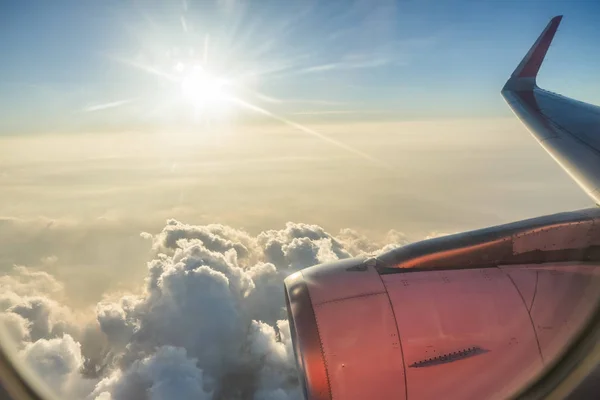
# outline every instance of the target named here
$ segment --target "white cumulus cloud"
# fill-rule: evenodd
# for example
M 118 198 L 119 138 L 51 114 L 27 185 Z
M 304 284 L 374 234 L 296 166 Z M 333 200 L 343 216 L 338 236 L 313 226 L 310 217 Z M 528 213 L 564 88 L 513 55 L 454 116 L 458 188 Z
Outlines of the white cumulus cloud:
M 0 278 L 0 319 L 20 350 L 19 355 L 61 397 L 91 400 L 170 399 L 188 398 L 215 399 L 300 400 L 302 396 L 298 385 L 289 327 L 284 307 L 283 279 L 292 272 L 316 264 L 378 251 L 385 243 L 375 243 L 349 228 L 334 236 L 316 225 L 289 222 L 282 230 L 268 230 L 254 236 L 244 231 L 220 224 L 190 225 L 170 219 L 159 234 L 142 233 L 142 237 L 152 241 L 153 255 L 147 266 L 147 273 L 138 293 L 108 296 L 96 305 L 94 318 L 80 319 L 66 306 L 53 299 L 61 296 L 62 285 L 49 274 L 22 267 L 15 268 L 14 274 Z M 402 234 L 392 231 L 388 236 L 397 246 L 405 241 Z

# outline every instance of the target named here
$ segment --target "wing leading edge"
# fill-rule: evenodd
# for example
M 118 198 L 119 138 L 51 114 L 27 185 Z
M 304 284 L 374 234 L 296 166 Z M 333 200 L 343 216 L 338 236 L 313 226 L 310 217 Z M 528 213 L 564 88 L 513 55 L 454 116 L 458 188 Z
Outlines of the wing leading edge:
M 526 126 L 539 143 L 584 190 L 596 203 L 600 205 L 600 107 L 574 100 L 542 89 L 537 86 L 536 77 L 563 16 L 557 16 L 552 19 L 506 83 L 502 90 L 502 95 L 516 115 Z

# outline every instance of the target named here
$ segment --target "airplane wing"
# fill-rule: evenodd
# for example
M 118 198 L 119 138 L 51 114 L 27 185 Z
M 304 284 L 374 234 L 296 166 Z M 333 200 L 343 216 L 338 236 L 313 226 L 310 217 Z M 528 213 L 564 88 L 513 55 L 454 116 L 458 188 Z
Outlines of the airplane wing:
M 563 16 L 557 16 L 552 19 L 506 83 L 502 90 L 502 95 L 517 116 L 527 127 L 544 149 L 556 160 L 596 203 L 600 205 L 600 107 L 578 101 L 544 90 L 537 86 L 536 77 Z
M 551 215 L 414 243 L 368 258 L 354 258 L 307 268 L 288 276 L 284 281 L 290 331 L 302 389 L 307 400 L 356 399 L 500 399 L 511 398 L 519 391 L 521 398 L 544 398 L 565 380 L 567 366 L 555 363 L 564 354 L 591 354 L 594 337 L 570 353 L 571 342 L 594 315 L 600 300 L 600 208 L 596 208 Z M 511 107 L 540 143 L 559 163 L 597 202 L 600 198 L 600 109 L 541 89 L 536 85 L 536 77 L 562 17 L 554 17 L 507 82 L 502 93 Z

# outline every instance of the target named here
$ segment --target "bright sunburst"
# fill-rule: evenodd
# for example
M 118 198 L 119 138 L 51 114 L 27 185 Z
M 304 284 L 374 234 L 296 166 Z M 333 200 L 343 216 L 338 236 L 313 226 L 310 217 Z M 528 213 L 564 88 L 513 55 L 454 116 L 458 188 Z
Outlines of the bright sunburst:
M 256 89 L 261 81 L 271 74 L 302 74 L 307 72 L 320 70 L 320 66 L 300 69 L 296 68 L 293 62 L 269 63 L 265 61 L 265 67 L 242 59 L 235 62 L 234 53 L 229 47 L 224 50 L 219 45 L 231 41 L 217 40 L 217 45 L 211 45 L 210 36 L 207 32 L 202 43 L 198 35 L 193 33 L 190 22 L 182 14 L 181 19 L 184 32 L 195 45 L 163 47 L 160 40 L 155 43 L 148 41 L 145 45 L 146 50 L 134 59 L 126 58 L 115 58 L 116 60 L 157 77 L 164 83 L 174 84 L 162 86 L 168 89 L 156 99 L 158 104 L 153 111 L 162 120 L 172 120 L 176 126 L 183 126 L 188 122 L 192 122 L 194 138 L 211 131 L 221 135 L 222 129 L 211 129 L 227 126 L 236 119 L 239 112 L 247 112 L 274 120 L 376 164 L 389 168 L 376 159 L 361 151 L 290 119 L 283 115 L 265 107 L 260 103 L 281 104 L 285 101 L 265 95 Z M 92 107 L 91 110 L 117 106 L 132 101 L 127 99 Z M 330 69 L 336 63 L 325 65 L 325 69 Z M 353 63 L 345 68 L 355 68 Z
M 181 92 L 185 100 L 187 101 L 201 113 L 210 116 L 215 116 L 223 114 L 231 110 L 232 105 L 230 100 L 233 95 L 233 88 L 231 82 L 227 79 L 212 74 L 207 71 L 200 65 L 195 65 L 187 68 L 182 64 L 178 64 L 176 68 L 181 73 Z

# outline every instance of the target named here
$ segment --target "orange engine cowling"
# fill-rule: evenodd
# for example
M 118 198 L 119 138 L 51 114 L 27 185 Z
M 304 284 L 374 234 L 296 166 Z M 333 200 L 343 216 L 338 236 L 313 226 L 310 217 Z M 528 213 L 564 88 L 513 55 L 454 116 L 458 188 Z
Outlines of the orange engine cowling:
M 482 230 L 415 243 L 372 258 L 355 258 L 309 268 L 291 275 L 285 280 L 286 300 L 301 384 L 307 399 L 374 399 L 505 398 L 521 388 L 559 355 L 596 309 L 600 295 L 600 209 L 553 215 Z

